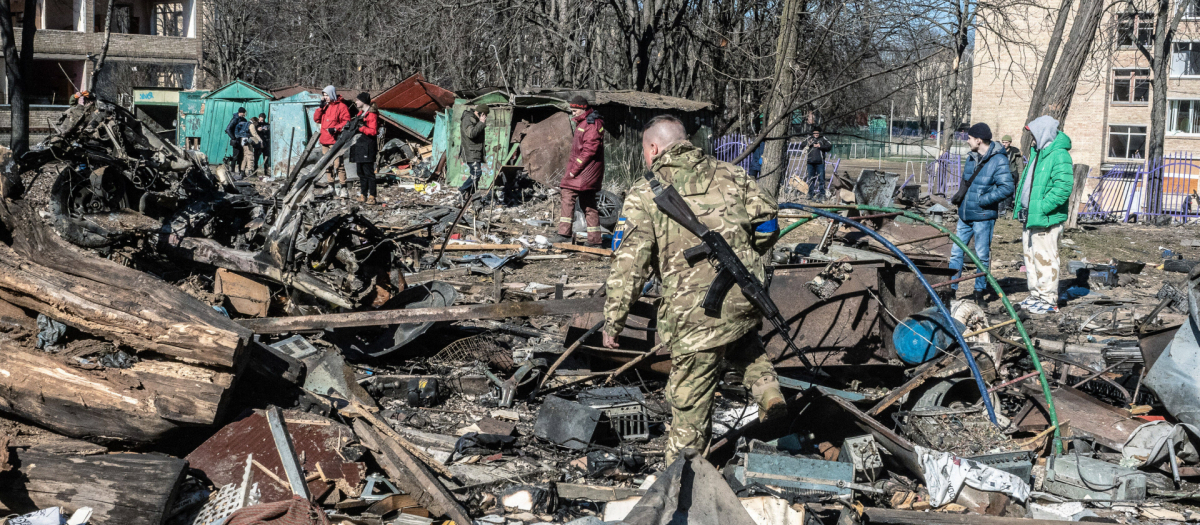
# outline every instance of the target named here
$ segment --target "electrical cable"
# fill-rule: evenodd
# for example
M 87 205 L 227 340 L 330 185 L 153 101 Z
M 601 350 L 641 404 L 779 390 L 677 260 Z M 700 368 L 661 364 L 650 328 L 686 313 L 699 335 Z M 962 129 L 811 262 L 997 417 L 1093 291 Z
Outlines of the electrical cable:
M 946 320 L 948 330 L 954 337 L 961 350 L 974 378 L 988 413 L 989 420 L 995 425 L 999 425 L 995 412 L 988 393 L 988 387 L 983 378 L 969 346 L 965 341 L 961 333 L 954 329 L 954 320 L 948 309 L 931 285 L 912 260 L 898 248 L 876 231 L 858 222 L 824 210 L 800 204 L 790 203 L 782 203 L 778 206 L 782 209 L 796 209 L 825 217 L 860 230 L 882 244 L 906 265 L 913 273 L 924 288 L 942 317 Z

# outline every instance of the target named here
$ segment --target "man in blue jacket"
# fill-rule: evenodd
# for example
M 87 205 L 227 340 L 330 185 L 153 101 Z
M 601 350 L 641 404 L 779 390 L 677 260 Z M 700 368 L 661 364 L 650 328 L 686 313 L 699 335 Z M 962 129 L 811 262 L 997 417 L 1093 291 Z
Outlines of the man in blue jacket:
M 960 188 L 952 200 L 958 207 L 958 220 L 956 234 L 965 244 L 974 239 L 974 250 L 981 263 L 990 267 L 990 245 L 1000 204 L 1014 193 L 1015 187 L 1005 147 L 998 142 L 993 142 L 990 127 L 984 123 L 977 123 L 968 130 L 968 144 L 971 150 L 965 164 Z M 986 277 L 975 278 L 973 299 L 978 304 L 985 305 Z M 956 244 L 951 251 L 950 268 L 958 270 L 960 275 L 964 264 L 964 253 Z M 957 283 L 950 287 L 957 291 Z

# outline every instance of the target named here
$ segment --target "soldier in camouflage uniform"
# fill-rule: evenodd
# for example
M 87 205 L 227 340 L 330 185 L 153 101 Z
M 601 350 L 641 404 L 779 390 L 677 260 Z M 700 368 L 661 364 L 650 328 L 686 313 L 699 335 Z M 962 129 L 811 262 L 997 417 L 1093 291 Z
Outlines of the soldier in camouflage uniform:
M 705 452 L 710 442 L 714 397 L 723 360 L 740 372 L 759 406 L 760 418 L 770 418 L 786 412 L 786 403 L 780 391 L 777 377 L 757 334 L 763 315 L 735 286 L 724 301 L 720 318 L 707 317 L 701 304 L 717 273 L 707 260 L 690 267 L 683 255 L 684 250 L 699 245 L 701 241 L 658 209 L 649 182 L 643 178 L 627 192 L 619 226 L 621 238 L 607 283 L 606 324 L 603 334 L 605 347 L 617 348 L 617 336 L 624 328 L 629 310 L 652 273 L 661 276 L 663 301 L 658 308 L 658 333 L 671 352 L 672 366 L 665 396 L 674 409 L 666 456 L 669 465 L 685 447 Z M 764 277 L 763 259 L 779 237 L 776 203 L 738 166 L 711 159 L 688 141 L 682 123 L 673 117 L 657 117 L 645 126 L 642 149 L 647 166 L 663 184 L 673 184 L 702 222 L 727 240 L 739 257 L 760 280 Z

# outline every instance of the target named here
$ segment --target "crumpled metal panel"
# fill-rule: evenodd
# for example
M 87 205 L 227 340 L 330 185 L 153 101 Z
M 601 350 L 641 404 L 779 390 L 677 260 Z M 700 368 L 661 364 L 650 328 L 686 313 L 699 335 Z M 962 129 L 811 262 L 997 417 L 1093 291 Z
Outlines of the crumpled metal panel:
M 557 187 L 564 175 L 565 165 L 569 159 L 572 139 L 572 129 L 570 116 L 564 112 L 559 112 L 539 122 L 530 124 L 524 128 L 524 136 L 521 140 L 521 149 L 524 166 L 528 171 L 531 178 L 547 187 Z
M 868 289 L 877 294 L 878 272 L 886 266 L 883 261 L 850 261 L 853 271 L 845 282 L 826 300 L 821 300 L 804 285 L 826 268 L 824 263 L 776 267 L 769 286 L 770 294 L 789 326 L 791 339 L 804 351 L 833 351 L 817 360 L 820 364 L 862 364 L 877 358 L 874 351 L 875 345 L 863 345 L 867 340 L 877 334 L 879 311 L 878 301 L 874 299 Z M 761 334 L 769 355 L 782 355 L 787 346 L 771 324 L 765 322 Z
M 433 120 L 436 113 L 442 109 L 453 105 L 455 98 L 454 93 L 434 84 L 427 82 L 421 74 L 416 73 L 380 94 L 374 97 L 373 102 L 381 109 L 388 109 L 397 111 L 426 120 Z
M 1200 278 L 1194 270 L 1189 276 L 1188 302 L 1189 310 L 1188 320 L 1178 330 L 1170 343 L 1150 368 L 1144 379 L 1143 384 L 1154 392 L 1160 399 L 1171 415 L 1182 422 L 1200 426 L 1200 351 Z

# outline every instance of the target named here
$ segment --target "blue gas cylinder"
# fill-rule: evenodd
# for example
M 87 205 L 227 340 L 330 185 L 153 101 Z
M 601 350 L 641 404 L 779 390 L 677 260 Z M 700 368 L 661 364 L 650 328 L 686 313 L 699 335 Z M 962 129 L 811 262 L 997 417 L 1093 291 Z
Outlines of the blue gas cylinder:
M 955 341 L 954 335 L 947 330 L 945 318 L 939 313 L 936 307 L 931 307 L 914 314 L 902 320 L 893 332 L 893 342 L 899 359 L 908 365 L 917 365 L 928 361 L 953 345 Z M 965 324 L 954 319 L 954 328 L 961 334 L 965 329 Z

